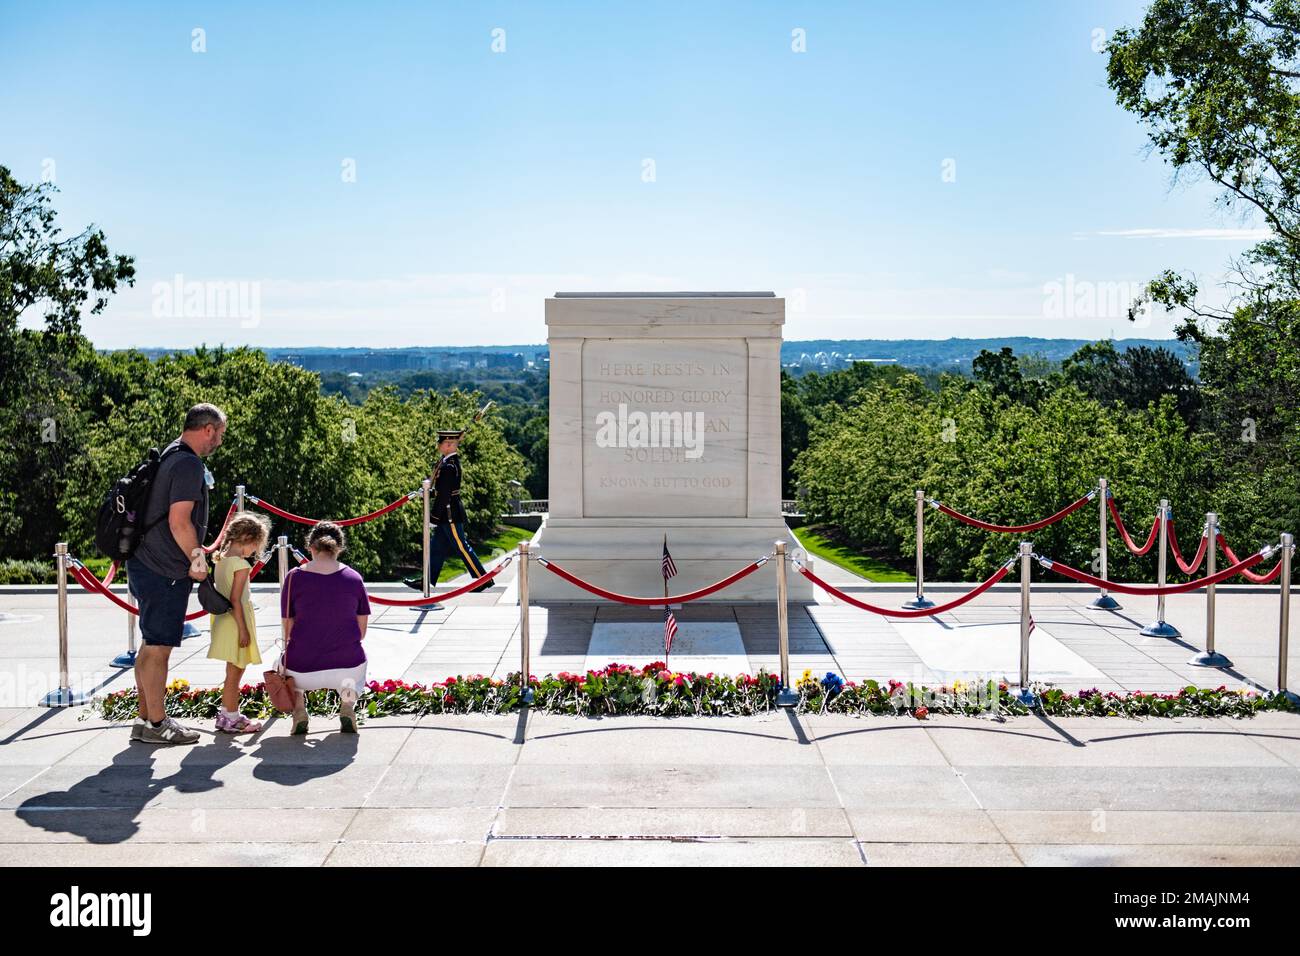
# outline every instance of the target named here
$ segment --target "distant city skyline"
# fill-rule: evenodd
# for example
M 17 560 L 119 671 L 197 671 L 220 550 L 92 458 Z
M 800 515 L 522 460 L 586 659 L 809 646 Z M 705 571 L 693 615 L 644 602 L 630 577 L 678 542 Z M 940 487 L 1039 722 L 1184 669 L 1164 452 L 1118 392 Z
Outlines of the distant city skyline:
M 834 3 L 803 7 L 506 3 L 461 8 L 398 4 L 374 10 L 323 4 L 304 11 L 244 3 L 39 6 L 0 0 L 0 159 L 22 182 L 53 181 L 62 228 L 103 227 L 113 251 L 136 256 L 138 281 L 83 327 L 97 347 L 490 345 L 544 340 L 543 299 L 561 290 L 768 289 L 787 299 L 786 339 L 1002 337 L 1169 338 L 1174 321 L 1160 313 L 1130 324 L 1123 310 L 1144 281 L 1167 267 L 1196 274 L 1213 305 L 1229 262 L 1265 234 L 1258 222 L 1218 208 L 1207 183 L 1172 183 L 1134 117 L 1120 109 L 1105 84 L 1104 37 L 1142 17 L 1144 0 L 976 5 L 940 1 L 921 9 Z

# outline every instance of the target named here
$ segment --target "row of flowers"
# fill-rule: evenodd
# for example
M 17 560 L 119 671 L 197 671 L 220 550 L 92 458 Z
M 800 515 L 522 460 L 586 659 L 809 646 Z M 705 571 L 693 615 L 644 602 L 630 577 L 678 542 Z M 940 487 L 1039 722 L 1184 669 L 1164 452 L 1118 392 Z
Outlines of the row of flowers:
M 662 661 L 643 666 L 616 664 L 581 674 L 564 672 L 530 680 L 536 710 L 568 715 L 747 716 L 775 711 L 780 678 L 767 672 L 738 676 L 673 672 Z M 1031 709 L 1001 681 L 960 682 L 935 688 L 896 681 L 848 681 L 831 672 L 819 679 L 806 670 L 794 686 L 800 697 L 795 712 L 859 715 L 909 715 L 922 720 L 932 714 L 1005 716 L 1029 714 Z M 1105 692 L 1095 689 L 1069 693 L 1055 686 L 1034 686 L 1037 709 L 1047 715 L 1149 717 L 1212 716 L 1248 717 L 1265 710 L 1294 710 L 1295 706 L 1286 694 L 1186 687 L 1176 693 Z M 477 674 L 428 684 L 390 680 L 369 683 L 359 698 L 359 713 L 369 717 L 429 714 L 509 713 L 521 706 L 521 689 L 517 673 L 503 681 Z M 220 688 L 195 689 L 179 678 L 167 685 L 166 710 L 172 716 L 195 719 L 214 718 L 220 702 Z M 93 699 L 90 712 L 112 721 L 133 719 L 139 706 L 134 688 Z M 240 712 L 257 719 L 275 713 L 263 684 L 242 686 Z M 339 700 L 334 692 L 320 691 L 307 694 L 309 712 L 320 715 L 336 714 Z

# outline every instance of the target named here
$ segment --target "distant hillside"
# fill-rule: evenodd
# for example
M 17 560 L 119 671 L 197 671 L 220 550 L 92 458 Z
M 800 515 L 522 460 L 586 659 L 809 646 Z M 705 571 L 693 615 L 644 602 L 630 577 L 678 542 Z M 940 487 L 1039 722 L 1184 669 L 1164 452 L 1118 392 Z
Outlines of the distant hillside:
M 972 360 L 983 350 L 995 351 L 1008 346 L 1019 356 L 1036 355 L 1056 364 L 1092 340 L 1024 337 L 931 339 L 789 340 L 782 344 L 781 359 L 783 366 L 811 371 L 841 368 L 856 360 L 871 360 L 924 369 L 969 372 Z M 313 346 L 263 348 L 271 361 L 286 361 L 315 371 L 351 373 L 388 378 L 416 371 L 470 372 L 512 376 L 548 365 L 548 348 L 544 343 L 503 346 L 424 346 L 374 349 Z M 1181 357 L 1195 375 L 1196 365 L 1193 347 L 1172 339 L 1126 339 L 1113 341 L 1120 351 L 1137 346 L 1164 347 Z M 146 348 L 141 350 L 153 359 L 177 350 Z
M 901 365 L 919 367 L 949 367 L 955 370 L 966 369 L 981 350 L 997 351 L 1003 347 L 1010 347 L 1018 355 L 1038 354 L 1052 361 L 1059 362 L 1092 340 L 1022 337 L 928 340 L 924 339 L 889 340 L 877 339 L 853 340 L 808 340 L 783 342 L 782 361 L 786 365 L 798 362 L 802 355 L 814 356 L 824 352 L 828 357 L 837 352 L 844 359 L 869 359 L 895 362 Z M 1173 339 L 1114 339 L 1115 348 L 1121 351 L 1137 346 L 1162 347 L 1170 350 L 1190 364 L 1195 360 L 1191 347 Z

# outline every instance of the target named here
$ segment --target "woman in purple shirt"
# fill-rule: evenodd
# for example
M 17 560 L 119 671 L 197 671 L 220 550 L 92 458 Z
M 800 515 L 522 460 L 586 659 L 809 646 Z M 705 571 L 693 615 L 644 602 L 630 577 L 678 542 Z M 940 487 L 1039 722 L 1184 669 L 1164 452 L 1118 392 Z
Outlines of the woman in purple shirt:
M 303 691 L 330 689 L 340 692 L 340 717 L 342 733 L 356 733 L 355 706 L 358 688 L 365 686 L 367 657 L 362 646 L 370 610 L 363 579 L 355 570 L 339 562 L 338 557 L 346 545 L 343 529 L 334 523 L 323 521 L 316 524 L 306 537 L 312 560 L 288 573 L 280 599 L 286 646 L 283 658 L 286 676 L 293 677 L 297 692 L 293 717 L 293 735 L 306 734 L 309 725 Z

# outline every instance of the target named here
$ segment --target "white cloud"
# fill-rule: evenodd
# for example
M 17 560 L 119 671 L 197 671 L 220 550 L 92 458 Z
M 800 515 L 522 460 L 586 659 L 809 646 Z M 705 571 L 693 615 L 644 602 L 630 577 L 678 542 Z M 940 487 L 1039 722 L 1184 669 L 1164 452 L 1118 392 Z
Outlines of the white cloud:
M 1270 238 L 1272 234 L 1271 230 L 1264 228 L 1137 228 L 1120 230 L 1105 230 L 1089 233 L 1075 233 L 1074 238 L 1079 239 L 1094 236 L 1112 238 L 1135 239 L 1193 239 L 1226 240 L 1257 242 Z

